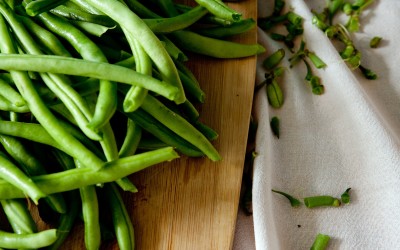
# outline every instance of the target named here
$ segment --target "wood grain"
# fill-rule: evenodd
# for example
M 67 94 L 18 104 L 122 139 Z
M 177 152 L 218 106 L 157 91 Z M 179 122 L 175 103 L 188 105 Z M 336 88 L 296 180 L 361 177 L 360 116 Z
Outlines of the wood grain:
M 196 159 L 184 157 L 169 163 L 155 166 L 134 175 L 130 177 L 139 188 L 138 194 L 122 193 L 134 225 L 137 249 L 152 250 L 164 249 L 185 250 L 231 249 L 232 245 L 239 199 L 246 144 L 254 87 L 256 58 L 252 57 L 240 59 L 223 60 L 188 54 L 190 58 L 188 64 L 198 79 L 206 95 L 206 102 L 199 108 L 202 121 L 219 132 L 219 138 L 213 142 L 223 158 L 221 162 L 212 162 L 207 159 Z M 256 17 L 257 0 L 247 0 L 239 3 L 229 3 L 231 7 L 242 13 L 244 17 Z M 82 225 L 78 223 L 63 249 L 84 249 Z M 234 39 L 244 43 L 256 43 L 256 29 Z M 104 249 L 119 249 L 115 241 L 103 246 Z

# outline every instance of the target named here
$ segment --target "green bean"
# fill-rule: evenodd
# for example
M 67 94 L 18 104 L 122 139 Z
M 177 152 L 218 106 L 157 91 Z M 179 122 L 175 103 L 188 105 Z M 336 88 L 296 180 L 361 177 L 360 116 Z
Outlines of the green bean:
M 57 239 L 50 245 L 44 248 L 46 250 L 55 250 L 59 249 L 62 244 L 63 244 L 70 232 L 73 226 L 77 216 L 80 209 L 79 203 L 79 199 L 76 199 L 76 198 L 78 194 L 74 191 L 69 191 L 71 192 L 66 192 L 66 198 L 68 201 L 68 208 L 66 213 L 62 214 L 61 214 L 57 227 Z
M 160 149 L 138 154 L 113 161 L 105 163 L 104 167 L 100 169 L 95 169 L 88 167 L 68 170 L 50 174 L 31 177 L 35 184 L 41 188 L 44 193 L 49 194 L 63 192 L 94 184 L 111 182 L 139 171 L 153 165 L 172 160 L 179 157 L 172 147 L 167 147 Z M 4 199 L 21 198 L 25 197 L 24 193 L 7 182 L 0 180 L 0 199 Z
M 43 28 L 31 19 L 20 15 L 20 19 L 30 32 L 30 34 L 37 38 L 38 40 L 42 45 L 42 47 L 47 49 L 52 53 L 56 55 L 63 56 L 71 56 L 70 52 L 67 50 L 61 42 L 54 34 Z
M 98 15 L 101 15 L 105 13 L 103 13 L 89 4 L 84 0 L 69 0 L 67 3 L 71 2 L 77 6 L 78 8 L 90 13 Z
M 86 249 L 90 250 L 91 249 L 99 249 L 101 241 L 101 237 L 99 221 L 99 208 L 96 190 L 95 186 L 91 185 L 92 186 L 86 186 L 79 189 L 82 202 L 82 210 L 84 225 L 84 231 L 85 235 L 84 238 Z M 84 167 L 77 161 L 75 161 L 76 167 L 80 168 Z
M 1 95 L 0 96 L 0 109 L 6 111 L 10 111 L 20 113 L 26 113 L 30 111 L 28 106 L 17 106 L 11 103 L 11 102 Z
M 339 207 L 341 203 L 340 200 L 331 196 L 327 196 L 323 195 L 324 196 L 319 196 L 305 197 L 304 200 L 304 204 L 309 208 L 311 208 L 323 206 L 328 206 Z
M 172 32 L 172 36 L 176 39 L 177 45 L 182 47 L 184 49 L 201 54 L 210 56 L 218 58 L 237 58 L 251 56 L 259 54 L 265 51 L 265 48 L 258 44 L 244 44 L 212 38 L 200 35 L 194 32 L 183 30 Z
M 37 232 L 37 228 L 35 222 L 32 217 L 29 211 L 25 200 L 21 199 L 13 199 L 9 200 L 0 200 L 3 209 L 12 228 L 15 233 L 20 234 L 32 233 Z
M 219 153 L 207 139 L 207 138 L 196 129 L 188 122 L 180 116 L 169 109 L 159 101 L 155 98 L 148 94 L 141 107 L 144 110 L 161 122 L 167 127 L 187 141 L 192 144 L 199 149 L 213 161 L 217 161 L 221 159 Z
M 182 85 L 176 68 L 171 58 L 162 45 L 160 41 L 144 22 L 141 18 L 140 18 L 125 5 L 117 0 L 104 1 L 96 0 L 86 0 L 89 4 L 103 12 L 109 16 L 114 20 L 123 28 L 133 35 L 134 39 L 135 37 L 153 61 L 160 72 L 163 80 L 169 82 L 179 89 L 179 93 L 174 101 L 179 104 L 184 102 L 186 98 L 185 97 Z
M 188 58 L 183 51 L 174 44 L 167 36 L 161 34 L 160 33 L 159 38 L 163 43 L 164 46 L 168 53 L 174 60 L 181 61 L 183 62 L 188 60 Z M 185 89 L 185 86 L 184 87 Z
M 27 4 L 25 8 L 26 8 L 27 14 L 31 16 L 35 16 L 43 12 L 46 12 L 62 4 L 68 0 L 34 0 L 36 1 L 31 1 Z
M 180 71 L 179 70 L 179 74 L 181 78 L 182 82 L 183 85 L 188 96 L 189 96 L 193 98 L 197 101 L 201 103 L 204 103 L 205 99 L 205 94 L 198 84 L 197 80 L 195 81 L 189 76 L 186 74 Z
M 73 20 L 68 21 L 71 23 L 79 29 L 84 32 L 94 36 L 101 37 L 108 31 L 111 29 L 116 28 L 114 27 L 110 28 L 105 26 L 88 22 Z
M 330 236 L 322 234 L 319 233 L 316 237 L 314 241 L 312 246 L 311 246 L 310 250 L 324 250 L 326 249 L 328 244 L 330 240 Z
M 22 138 L 36 142 L 48 145 L 62 150 L 62 148 L 50 135 L 43 127 L 42 125 L 33 123 L 16 122 L 6 121 L 0 121 L 0 134 L 8 135 Z
M 102 52 L 95 43 L 90 40 L 85 34 L 66 21 L 60 18 L 58 18 L 47 13 L 43 13 L 39 15 L 40 20 L 52 31 L 65 39 L 79 52 L 83 59 L 101 62 L 107 62 L 106 58 Z M 91 129 L 97 130 L 106 124 L 115 112 L 116 108 L 116 90 L 117 92 L 116 84 L 104 79 L 100 81 L 100 87 L 98 100 L 93 118 L 88 125 Z
M 116 24 L 112 19 L 105 15 L 101 15 L 93 14 L 87 12 L 80 9 L 72 8 L 64 5 L 60 5 L 55 8 L 50 10 L 50 13 L 66 18 L 71 20 L 88 22 L 101 25 L 109 28 L 117 26 L 116 25 Z
M 12 162 L 8 158 L 3 152 L 0 152 L 0 177 L 13 185 L 17 188 L 21 190 L 29 196 L 33 200 L 35 204 L 38 204 L 38 200 L 46 196 L 44 192 L 22 171 Z
M 57 238 L 57 229 L 49 229 L 35 233 L 23 234 L 18 234 L 6 232 L 0 230 L 0 247 L 5 248 L 17 249 L 20 248 L 39 248 L 47 246 L 52 244 Z
M 115 138 L 114 133 L 109 122 L 103 126 L 102 130 L 103 136 L 103 140 L 99 142 L 103 151 L 107 161 L 112 161 L 118 159 L 119 156 Z M 137 192 L 137 188 L 136 187 L 128 178 L 124 177 L 124 178 L 117 180 L 116 179 L 116 183 L 125 191 L 128 191 Z M 90 102 L 90 97 L 87 98 L 89 105 L 94 102 Z
M 136 39 L 123 28 L 129 44 L 133 53 L 133 57 L 135 58 L 135 67 L 137 72 L 140 73 L 151 76 L 152 72 L 152 63 L 150 58 Z M 123 107 L 125 112 L 132 112 L 141 106 L 145 97 L 149 91 L 139 86 L 132 86 L 126 94 L 124 100 Z
M 216 38 L 223 38 L 243 33 L 248 31 L 256 27 L 256 23 L 254 19 L 250 18 L 248 18 L 237 22 L 235 22 L 228 26 L 224 26 L 210 27 L 198 29 L 194 30 L 198 33 L 205 36 Z
M 152 11 L 144 5 L 143 4 L 136 0 L 125 0 L 126 3 L 133 12 L 138 14 L 140 17 L 145 18 L 159 18 L 162 17 L 158 15 Z
M 209 140 L 212 141 L 217 139 L 219 135 L 217 132 L 205 124 L 199 121 L 200 120 L 195 120 L 193 124 L 196 128 L 198 130 Z
M 141 139 L 138 146 L 138 149 L 143 150 L 153 150 L 162 148 L 167 146 L 169 145 L 154 137 L 145 137 Z
M 232 9 L 222 2 L 223 1 L 217 0 L 196 0 L 196 2 L 200 5 L 204 7 L 211 13 L 220 18 L 228 20 L 234 22 L 241 20 L 241 14 Z
M 13 105 L 17 107 L 22 107 L 26 105 L 26 103 L 24 99 L 22 97 L 15 89 L 11 87 L 9 83 L 2 79 L 0 79 L 0 83 L 1 95 Z
M 48 55 L 31 55 L 3 54 L 0 54 L 0 69 L 9 70 L 18 70 L 42 72 L 48 72 L 62 74 L 83 76 L 101 79 L 107 79 L 112 81 L 141 86 L 157 93 L 171 100 L 176 100 L 179 91 L 176 87 L 143 74 L 138 73 L 133 70 L 124 67 L 106 63 L 96 62 L 73 58 Z
M 209 12 L 203 6 L 196 6 L 196 7 L 187 12 L 180 15 L 168 18 L 161 18 L 143 19 L 144 21 L 154 33 L 170 33 L 174 31 L 184 29 L 188 27 L 196 22 Z
M 194 105 L 188 100 L 187 99 L 184 103 L 179 105 L 179 107 L 181 111 L 183 116 L 190 122 L 198 120 L 198 119 L 200 116 L 200 115 L 198 111 Z
M 142 130 L 133 120 L 128 118 L 127 123 L 127 131 L 122 145 L 119 151 L 119 156 L 122 157 L 129 156 L 134 154 L 137 148 L 142 136 Z
M 284 192 L 272 189 L 272 192 L 277 193 L 284 196 L 286 198 L 287 198 L 290 203 L 292 207 L 299 207 L 301 204 L 300 200 L 299 200 L 291 195 L 288 194 Z
M 46 170 L 40 161 L 35 158 L 31 152 L 29 152 L 25 145 L 20 141 L 16 138 L 9 136 L 4 135 L 0 135 L 0 142 L 9 155 L 13 158 L 18 165 L 28 176 L 32 176 L 46 174 Z M 54 194 L 43 198 L 53 210 L 60 213 L 64 213 L 66 209 L 66 205 L 64 200 L 61 194 Z
M 120 194 L 116 188 L 113 184 L 109 184 L 104 187 L 106 195 L 108 199 L 115 232 L 117 239 L 119 248 L 122 250 L 131 250 L 135 248 L 134 231 L 133 226 L 128 213 L 124 205 Z
M 143 129 L 149 132 L 168 145 L 175 147 L 178 151 L 186 155 L 194 157 L 197 157 L 205 155 L 201 151 L 192 145 L 192 144 L 178 136 L 163 124 L 147 113 L 147 112 L 140 108 L 135 111 L 130 113 L 123 113 L 128 117 L 134 121 Z M 120 112 L 123 109 L 118 108 Z

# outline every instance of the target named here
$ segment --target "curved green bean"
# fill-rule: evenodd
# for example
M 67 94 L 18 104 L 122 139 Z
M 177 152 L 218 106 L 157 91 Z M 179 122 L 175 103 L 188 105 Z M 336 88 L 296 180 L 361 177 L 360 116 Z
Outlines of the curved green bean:
M 196 22 L 208 13 L 207 9 L 201 6 L 196 6 L 187 12 L 183 13 L 183 14 L 168 18 L 161 18 L 143 19 L 144 21 L 154 33 L 170 33 L 174 31 L 184 29 L 190 26 Z
M 25 200 L 19 199 L 11 199 L 9 200 L 1 200 L 0 202 L 7 218 L 12 228 L 15 233 L 20 234 L 32 233 L 37 232 L 37 228 L 35 222 L 32 217 L 29 211 Z
M 265 48 L 258 44 L 244 44 L 228 41 L 203 36 L 194 32 L 183 30 L 172 32 L 172 36 L 176 39 L 177 44 L 181 46 L 182 49 L 184 49 L 201 54 L 218 58 L 236 58 L 252 56 L 265 52 Z
M 188 122 L 183 118 L 169 109 L 159 101 L 155 98 L 150 95 L 148 95 L 142 105 L 141 108 L 147 112 L 155 118 L 164 124 L 164 125 L 196 147 L 198 148 L 213 161 L 217 161 L 221 159 L 221 158 L 218 152 L 206 137 Z
M 159 149 L 126 157 L 113 161 L 105 163 L 105 167 L 98 169 L 94 169 L 88 167 L 68 170 L 50 174 L 32 177 L 33 182 L 46 194 L 49 194 L 63 192 L 94 184 L 112 182 L 156 164 L 158 164 L 166 161 L 170 161 L 179 157 L 172 147 L 168 147 Z M 25 197 L 24 193 L 7 182 L 0 180 L 0 199 L 6 199 L 21 198 Z
M 82 203 L 82 212 L 84 224 L 84 238 L 86 249 L 90 250 L 93 249 L 99 249 L 101 242 L 101 235 L 99 221 L 99 206 L 97 196 L 96 189 L 94 185 L 82 187 L 79 190 Z M 84 167 L 77 161 L 75 161 L 76 167 L 80 168 Z
M 13 105 L 17 107 L 21 107 L 26 106 L 26 103 L 22 96 L 12 87 L 11 88 L 10 84 L 3 79 L 0 78 L 0 82 L 1 96 L 5 98 L 7 100 Z
M 155 92 L 171 100 L 175 100 L 178 98 L 179 92 L 178 88 L 167 83 L 156 79 L 150 76 L 138 73 L 131 69 L 116 65 L 106 63 L 89 61 L 81 59 L 48 55 L 33 55 L 11 54 L 2 54 L 0 56 L 0 69 L 8 70 L 12 71 L 17 70 L 27 71 L 46 72 L 71 75 L 83 76 L 109 80 L 122 83 L 141 86 L 142 87 Z
M 242 15 L 226 5 L 222 1 L 218 0 L 195 0 L 198 4 L 204 7 L 211 13 L 220 18 L 235 22 L 241 20 Z
M 133 120 L 128 118 L 127 123 L 127 131 L 122 145 L 119 151 L 119 156 L 122 157 L 133 155 L 135 152 L 141 139 L 142 133 L 142 131 L 141 127 L 136 124 Z
M 19 249 L 24 248 L 28 249 L 31 248 L 39 248 L 48 246 L 52 244 L 57 238 L 57 229 L 49 229 L 35 233 L 23 234 L 18 234 L 6 232 L 0 230 L 0 247 L 3 248 Z
M 14 187 L 19 189 L 25 193 L 33 200 L 35 204 L 38 204 L 38 200 L 46 196 L 46 194 L 23 172 L 13 163 L 8 159 L 4 153 L 0 152 L 0 177 L 13 185 Z
M 44 0 L 26 1 L 24 0 L 24 2 L 29 2 L 25 7 L 28 15 L 33 16 L 35 16 L 41 13 L 46 12 L 62 4 L 68 0 Z
M 102 15 L 94 14 L 84 11 L 80 9 L 69 7 L 64 5 L 60 5 L 50 10 L 51 13 L 71 20 L 78 21 L 82 21 L 101 25 L 109 28 L 114 26 L 115 28 L 116 24 L 112 19 L 105 15 Z

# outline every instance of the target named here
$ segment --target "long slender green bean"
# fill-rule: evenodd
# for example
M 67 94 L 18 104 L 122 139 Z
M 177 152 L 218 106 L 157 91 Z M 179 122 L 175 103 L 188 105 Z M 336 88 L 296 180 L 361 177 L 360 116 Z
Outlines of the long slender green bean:
M 62 4 L 68 0 L 36 0 L 34 1 L 30 1 L 26 6 L 27 13 L 31 16 L 35 16 L 43 12 L 46 12 Z
M 121 66 L 98 62 L 89 61 L 80 59 L 48 55 L 32 55 L 6 54 L 0 53 L 0 69 L 13 71 L 14 70 L 44 72 L 91 77 L 101 79 L 107 79 L 112 81 L 141 86 L 157 93 L 171 100 L 176 100 L 179 90 L 174 86 L 146 75 L 138 73 L 133 70 Z
M 4 153 L 0 152 L 0 177 L 10 183 L 14 186 L 22 191 L 27 195 L 33 200 L 35 204 L 38 204 L 39 199 L 45 197 L 46 195 L 31 179 L 12 162 L 10 161 Z
M 142 130 L 133 120 L 128 118 L 127 125 L 127 131 L 122 145 L 119 151 L 119 156 L 122 157 L 129 156 L 134 154 L 137 148 L 142 136 Z
M 197 3 L 202 6 L 208 9 L 211 13 L 220 18 L 235 22 L 241 20 L 242 15 L 226 5 L 222 1 L 218 0 L 196 0 Z
M 194 52 L 218 58 L 237 58 L 251 56 L 256 55 L 265 51 L 265 48 L 258 44 L 244 44 L 223 40 L 203 36 L 194 32 L 186 30 L 180 30 L 172 33 L 172 36 L 175 38 L 177 45 L 184 49 Z
M 184 29 L 188 27 L 196 22 L 209 12 L 203 6 L 197 6 L 190 10 L 180 15 L 168 18 L 161 18 L 143 19 L 144 21 L 154 33 L 169 33 L 178 30 Z
M 77 195 L 78 195 L 76 191 L 69 191 L 71 192 L 66 192 L 66 198 L 68 201 L 68 208 L 66 213 L 62 214 L 61 215 L 57 225 L 57 236 L 55 241 L 50 245 L 44 248 L 46 250 L 55 250 L 59 249 L 62 244 L 63 244 L 70 232 L 74 224 L 78 214 L 80 210 L 79 201 L 79 199 L 76 199 Z
M 80 188 L 80 187 L 102 183 L 112 182 L 116 180 L 134 173 L 156 164 L 167 161 L 170 161 L 179 157 L 172 147 L 167 147 L 160 149 L 142 153 L 116 160 L 111 162 L 107 162 L 103 168 L 99 169 L 87 168 L 73 169 L 45 175 L 31 177 L 35 184 L 46 194 L 49 194 L 63 192 Z M 4 199 L 21 198 L 25 197 L 24 193 L 7 182 L 0 180 L 0 199 Z
M 119 248 L 122 250 L 130 250 L 135 249 L 135 245 L 134 230 L 131 220 L 127 211 L 123 203 L 122 197 L 116 188 L 112 183 L 105 186 L 105 193 L 109 201 L 109 207 L 111 211 L 111 215 L 113 222 L 115 233 L 118 243 Z
M 174 101 L 178 103 L 182 103 L 186 100 L 182 85 L 176 68 L 171 58 L 158 39 L 141 18 L 140 18 L 125 5 L 117 0 L 104 1 L 96 0 L 86 0 L 89 4 L 108 15 L 122 27 L 132 34 L 132 36 L 136 38 L 144 49 L 148 54 L 160 72 L 163 80 L 172 84 L 179 89 L 178 95 Z
M 33 248 L 38 248 L 45 247 L 52 244 L 57 238 L 57 229 L 49 229 L 35 233 L 23 234 L 8 233 L 10 232 L 0 231 L 0 247 L 3 248 L 17 249 L 26 248 L 26 249 Z
M 162 41 L 165 48 L 170 56 L 175 60 L 183 62 L 188 60 L 188 58 L 183 51 L 179 48 L 165 35 L 160 34 L 158 37 Z M 185 86 L 184 87 L 185 89 Z
M 248 31 L 256 27 L 256 23 L 254 19 L 250 18 L 248 18 L 237 22 L 235 22 L 228 26 L 222 26 L 203 28 L 199 29 L 195 29 L 196 32 L 202 35 L 215 38 L 223 38 L 243 33 Z
M 99 207 L 96 190 L 95 185 L 87 186 L 79 188 L 82 204 L 82 212 L 84 224 L 84 234 L 85 234 L 84 238 L 86 249 L 90 250 L 93 249 L 99 249 L 101 242 L 101 237 L 99 221 Z M 84 167 L 77 161 L 75 161 L 76 167 L 80 168 Z
M 21 199 L 13 199 L 9 200 L 0 200 L 3 209 L 12 228 L 15 233 L 20 234 L 32 233 L 37 232 L 37 228 L 35 222 L 32 217 L 29 211 L 25 200 Z
M 28 17 L 20 16 L 20 19 L 34 37 L 36 37 L 38 40 L 42 45 L 42 47 L 48 49 L 52 53 L 56 55 L 63 56 L 71 56 L 70 52 L 69 52 L 57 37 L 52 33 L 45 29 L 39 25 L 34 21 Z
M 148 95 L 143 103 L 141 107 L 147 112 L 177 134 L 198 148 L 213 161 L 217 161 L 221 159 L 219 153 L 203 134 L 202 134 L 188 122 L 183 118 L 169 109 L 159 101 L 155 98 L 150 95 Z
M 17 107 L 21 107 L 26 105 L 26 103 L 22 96 L 13 88 L 11 87 L 9 83 L 2 79 L 0 79 L 0 83 L 1 95 L 6 99 L 13 105 Z
M 50 10 L 51 13 L 71 20 L 88 22 L 105 26 L 109 28 L 117 26 L 116 25 L 116 24 L 112 19 L 105 15 L 100 15 L 89 13 L 80 9 L 69 7 L 64 5 L 60 5 Z

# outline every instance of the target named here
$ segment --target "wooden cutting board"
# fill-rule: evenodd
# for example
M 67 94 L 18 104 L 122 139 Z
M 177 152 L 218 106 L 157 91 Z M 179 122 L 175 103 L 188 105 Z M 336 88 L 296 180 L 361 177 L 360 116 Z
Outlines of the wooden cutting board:
M 190 54 L 188 65 L 197 77 L 206 95 L 206 102 L 200 108 L 201 120 L 219 133 L 219 138 L 213 142 L 223 158 L 220 162 L 213 162 L 207 159 L 196 159 L 184 157 L 169 163 L 157 165 L 136 174 L 131 177 L 140 190 L 137 194 L 123 193 L 123 197 L 134 224 L 137 249 L 142 250 L 180 249 L 185 250 L 202 250 L 231 249 L 233 241 L 239 198 L 249 122 L 252 104 L 255 75 L 256 57 L 226 60 L 209 58 Z M 231 7 L 242 13 L 244 18 L 252 17 L 256 18 L 257 0 L 247 0 L 239 3 L 228 3 Z M 82 225 L 77 225 L 73 231 L 73 235 L 69 237 L 63 249 L 84 249 Z M 236 38 L 238 42 L 249 43 L 256 43 L 256 29 Z M 116 242 L 103 246 L 103 249 L 118 249 Z

